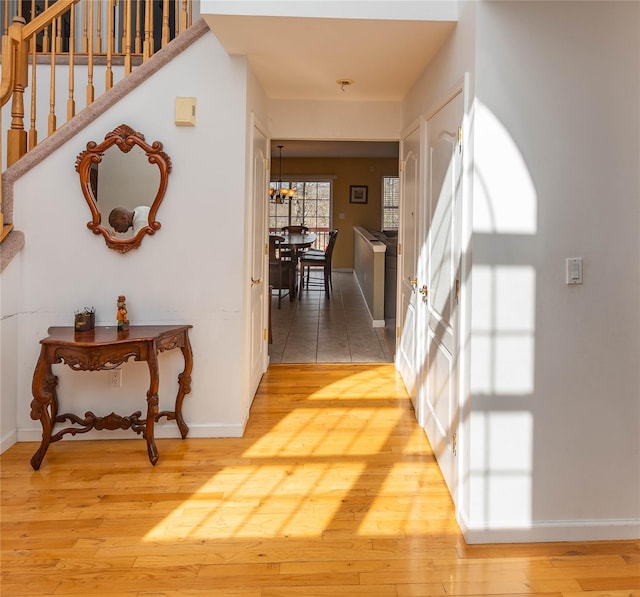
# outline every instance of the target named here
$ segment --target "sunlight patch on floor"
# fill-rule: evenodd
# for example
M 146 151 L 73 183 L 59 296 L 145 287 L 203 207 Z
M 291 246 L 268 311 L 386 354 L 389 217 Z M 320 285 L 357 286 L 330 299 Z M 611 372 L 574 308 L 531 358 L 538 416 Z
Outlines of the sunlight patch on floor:
M 347 469 L 325 462 L 274 466 L 259 466 L 227 467 L 217 475 L 212 476 L 210 481 L 145 535 L 146 541 L 175 539 L 179 537 L 187 537 L 191 539 L 271 537 L 316 537 L 332 527 L 332 523 L 340 519 L 339 511 L 345 499 L 353 490 L 353 481 L 364 471 L 364 464 L 351 463 Z M 207 493 L 224 486 L 224 497 L 207 498 Z

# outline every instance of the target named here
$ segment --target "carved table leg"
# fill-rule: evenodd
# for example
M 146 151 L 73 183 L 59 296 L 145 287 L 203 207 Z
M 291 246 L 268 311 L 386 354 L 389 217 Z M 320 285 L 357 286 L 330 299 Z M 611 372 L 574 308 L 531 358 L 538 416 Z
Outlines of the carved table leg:
M 144 435 L 146 440 L 149 459 L 154 466 L 157 463 L 159 456 L 154 436 L 154 424 L 159 411 L 158 405 L 159 403 L 158 393 L 159 385 L 159 376 L 157 356 L 156 352 L 152 351 L 148 359 L 148 364 L 150 376 L 150 386 L 147 395 L 147 415 Z
M 31 459 L 31 464 L 34 470 L 39 470 L 42 461 L 49 447 L 58 407 L 57 402 L 56 387 L 58 378 L 52 374 L 51 365 L 47 360 L 46 349 L 43 345 L 35 368 L 32 386 L 32 393 L 34 397 L 31 403 L 31 419 L 40 420 L 42 427 L 42 438 L 41 445 Z
M 182 405 L 185 395 L 191 392 L 191 374 L 193 362 L 192 355 L 192 351 L 187 330 L 184 333 L 184 343 L 181 349 L 185 363 L 184 371 L 178 377 L 179 387 L 175 405 L 175 411 L 176 421 L 183 439 L 187 436 L 189 429 L 182 415 Z

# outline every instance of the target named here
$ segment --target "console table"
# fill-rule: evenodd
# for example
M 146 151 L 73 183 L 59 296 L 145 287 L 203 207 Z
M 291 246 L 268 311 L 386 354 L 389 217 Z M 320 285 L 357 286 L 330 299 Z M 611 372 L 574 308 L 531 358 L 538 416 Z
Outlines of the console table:
M 192 351 L 187 332 L 193 325 L 145 325 L 132 327 L 127 331 L 120 331 L 114 326 L 100 327 L 84 332 L 75 332 L 74 327 L 51 327 L 48 331 L 48 336 L 40 341 L 41 347 L 40 355 L 34 371 L 32 386 L 31 418 L 41 422 L 43 432 L 41 445 L 31 459 L 33 469 L 38 470 L 50 444 L 59 440 L 66 434 L 86 433 L 92 429 L 101 430 L 131 429 L 145 438 L 150 462 L 155 465 L 159 457 L 154 437 L 154 423 L 163 417 L 176 421 L 183 440 L 187 435 L 189 429 L 182 416 L 183 397 L 191 391 Z M 126 417 L 113 413 L 101 418 L 88 410 L 83 417 L 72 413 L 58 414 L 58 400 L 56 390 L 58 379 L 52 372 L 52 364 L 62 363 L 77 371 L 97 371 L 117 368 L 133 356 L 134 360 L 147 362 L 150 376 L 150 384 L 146 400 L 148 406 L 145 418 L 139 410 Z M 184 358 L 184 370 L 178 377 L 178 391 L 173 411 L 159 411 L 158 387 L 159 383 L 158 353 L 180 347 Z M 68 422 L 72 425 L 54 433 L 55 424 Z

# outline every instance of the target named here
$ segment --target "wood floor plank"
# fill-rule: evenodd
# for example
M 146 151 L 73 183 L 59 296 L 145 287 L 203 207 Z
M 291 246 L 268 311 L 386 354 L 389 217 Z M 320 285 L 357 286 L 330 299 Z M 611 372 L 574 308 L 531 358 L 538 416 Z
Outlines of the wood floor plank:
M 156 467 L 149 464 L 143 439 L 134 437 L 126 440 L 63 441 L 52 444 L 39 472 L 33 471 L 28 463 L 38 444 L 16 444 L 0 457 L 0 589 L 3 597 L 45 597 L 52 595 L 138 597 L 425 597 L 472 597 L 489 594 L 513 597 L 638 597 L 640 541 L 497 545 L 466 545 L 458 529 L 451 500 L 424 432 L 417 426 L 411 404 L 392 365 L 280 365 L 271 367 L 258 388 L 244 438 L 158 440 L 160 459 Z

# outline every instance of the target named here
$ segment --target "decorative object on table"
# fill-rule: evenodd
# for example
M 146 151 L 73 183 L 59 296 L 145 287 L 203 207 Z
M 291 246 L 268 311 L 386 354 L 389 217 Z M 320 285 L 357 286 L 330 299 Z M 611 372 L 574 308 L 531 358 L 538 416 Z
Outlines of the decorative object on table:
M 117 302 L 117 323 L 118 331 L 129 331 L 129 322 L 127 314 L 126 299 L 125 295 L 119 295 Z
M 364 185 L 350 185 L 350 203 L 361 204 L 368 204 L 368 186 Z
M 83 309 L 75 312 L 74 319 L 75 323 L 74 327 L 76 332 L 81 332 L 93 330 L 95 326 L 95 308 L 84 307 Z

